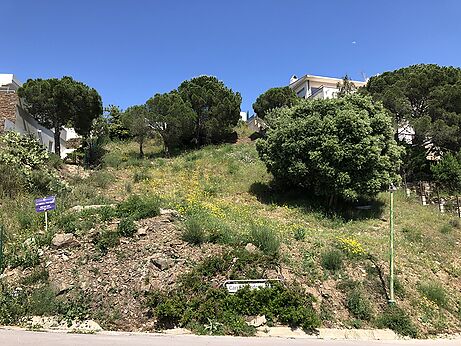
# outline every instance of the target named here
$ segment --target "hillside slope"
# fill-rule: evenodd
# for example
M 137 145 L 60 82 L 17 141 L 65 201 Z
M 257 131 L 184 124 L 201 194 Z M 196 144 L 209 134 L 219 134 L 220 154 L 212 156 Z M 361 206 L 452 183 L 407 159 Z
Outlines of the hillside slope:
M 66 298 L 71 307 L 78 311 L 70 317 L 93 317 L 106 328 L 140 330 L 153 330 L 155 317 L 163 303 L 174 304 L 151 293 L 157 291 L 184 295 L 181 275 L 190 272 L 200 275 L 199 282 L 216 288 L 226 278 L 261 278 L 279 279 L 290 285 L 294 283 L 312 296 L 313 306 L 323 326 L 348 328 L 391 327 L 387 306 L 388 256 L 388 193 L 381 194 L 368 211 L 345 206 L 332 213 L 321 202 L 300 192 L 286 192 L 271 184 L 271 177 L 258 157 L 253 142 L 210 146 L 169 158 L 160 157 L 156 146 L 152 144 L 150 156 L 142 160 L 136 158 L 136 145 L 132 143 L 109 143 L 104 169 L 88 173 L 65 172 L 65 178 L 73 190 L 61 199 L 60 208 L 51 218 L 51 233 L 73 233 L 79 245 L 63 249 L 50 246 L 52 235 L 37 233 L 41 226 L 40 217 L 29 211 L 30 203 L 24 195 L 21 209 L 11 200 L 2 201 L 4 220 L 8 219 L 10 257 L 14 252 L 17 260 L 10 260 L 6 271 L 9 288 L 22 285 L 32 292 L 47 282 L 59 299 Z M 420 206 L 414 199 L 406 199 L 400 191 L 396 193 L 396 299 L 402 315 L 391 320 L 395 321 L 407 314 L 415 328 L 409 335 L 427 336 L 433 334 L 459 332 L 461 328 L 461 259 L 459 255 L 461 232 L 458 220 L 448 215 L 441 215 L 431 206 Z M 158 196 L 160 207 L 176 210 L 180 215 L 162 224 L 162 216 L 136 221 L 135 228 L 128 236 L 105 237 L 117 228 L 123 217 L 112 215 L 109 207 L 97 212 L 66 213 L 73 205 L 116 204 L 126 200 L 129 195 Z M 27 240 L 37 244 L 37 260 L 27 261 L 32 256 L 20 246 Z M 246 257 L 244 247 L 250 242 L 258 246 L 261 257 Z M 55 313 L 57 309 L 50 307 L 44 313 Z M 155 256 L 163 258 L 160 265 Z

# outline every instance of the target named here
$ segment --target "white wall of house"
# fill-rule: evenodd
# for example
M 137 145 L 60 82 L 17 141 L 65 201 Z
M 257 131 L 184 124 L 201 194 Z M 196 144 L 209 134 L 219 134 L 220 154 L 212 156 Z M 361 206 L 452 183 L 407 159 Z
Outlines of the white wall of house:
M 41 144 L 50 152 L 54 152 L 55 146 L 54 135 L 54 131 L 47 128 L 41 125 L 26 111 L 22 104 L 21 99 L 16 108 L 16 118 L 14 123 L 9 120 L 5 120 L 5 131 L 15 131 L 21 134 L 28 134 L 36 137 Z M 68 140 L 80 137 L 73 128 L 62 128 L 60 135 L 61 158 L 65 158 L 70 153 L 76 149 L 68 149 L 66 143 Z M 15 93 L 22 84 L 15 78 L 13 74 L 0 74 L 0 92 L 10 92 Z

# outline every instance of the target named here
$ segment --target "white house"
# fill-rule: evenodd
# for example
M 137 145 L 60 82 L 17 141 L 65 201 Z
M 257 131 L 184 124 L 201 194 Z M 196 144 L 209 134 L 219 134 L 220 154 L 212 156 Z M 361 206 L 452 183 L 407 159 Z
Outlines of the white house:
M 298 97 L 306 99 L 322 99 L 335 98 L 339 92 L 338 83 L 342 83 L 342 79 L 327 77 L 318 76 L 312 75 L 305 75 L 299 79 L 295 76 L 291 76 L 289 87 L 294 90 Z M 366 82 L 358 81 L 354 81 L 350 80 L 357 88 L 366 85 Z
M 0 133 L 7 131 L 15 131 L 21 134 L 27 134 L 35 136 L 49 152 L 54 152 L 54 131 L 44 127 L 37 122 L 25 109 L 23 101 L 17 96 L 17 91 L 22 84 L 17 80 L 13 74 L 0 74 Z M 61 159 L 76 149 L 68 148 L 67 142 L 72 139 L 79 138 L 74 129 L 69 128 L 65 128 L 60 132 Z

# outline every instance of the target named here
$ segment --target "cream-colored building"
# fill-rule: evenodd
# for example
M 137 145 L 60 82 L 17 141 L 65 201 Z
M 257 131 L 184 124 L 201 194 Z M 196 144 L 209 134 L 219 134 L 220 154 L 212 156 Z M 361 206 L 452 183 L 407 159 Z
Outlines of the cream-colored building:
M 299 79 L 295 76 L 291 76 L 289 87 L 294 90 L 298 97 L 306 99 L 321 99 L 336 98 L 339 90 L 338 83 L 342 84 L 343 80 L 338 78 L 325 77 L 312 75 L 305 75 Z M 366 85 L 366 82 L 358 81 L 354 81 L 350 80 L 355 86 L 357 88 Z

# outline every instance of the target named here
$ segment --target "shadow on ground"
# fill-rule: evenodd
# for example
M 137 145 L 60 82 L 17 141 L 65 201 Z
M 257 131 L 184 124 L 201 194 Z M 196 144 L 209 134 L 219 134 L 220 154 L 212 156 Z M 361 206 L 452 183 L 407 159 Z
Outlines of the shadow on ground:
M 257 182 L 250 185 L 249 193 L 257 197 L 258 201 L 265 204 L 273 204 L 281 206 L 286 205 L 290 207 L 295 207 L 299 208 L 305 212 L 316 212 L 331 217 L 340 217 L 346 221 L 351 220 L 359 220 L 376 218 L 380 218 L 383 214 L 385 203 L 379 200 L 371 198 L 364 198 L 356 202 L 350 202 L 339 200 L 334 206 L 330 206 L 327 199 L 315 196 L 309 191 L 298 189 L 291 189 L 287 190 L 286 187 L 278 186 L 273 183 L 266 184 L 266 183 Z

